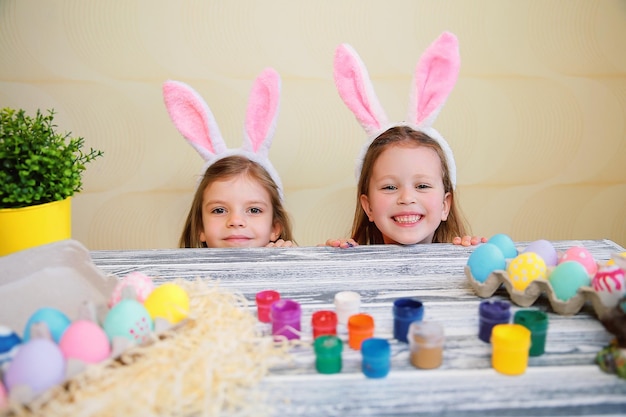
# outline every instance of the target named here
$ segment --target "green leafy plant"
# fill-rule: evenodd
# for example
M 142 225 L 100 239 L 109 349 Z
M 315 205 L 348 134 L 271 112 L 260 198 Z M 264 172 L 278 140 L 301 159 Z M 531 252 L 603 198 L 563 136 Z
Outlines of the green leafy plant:
M 82 173 L 86 168 L 86 164 L 101 156 L 103 151 L 91 149 L 83 153 L 84 137 L 71 137 L 71 133 L 57 133 L 54 121 L 54 110 L 50 110 L 44 115 L 39 109 L 34 117 L 27 115 L 25 111 L 3 108 L 0 112 L 0 208 L 19 208 L 62 200 L 71 196 L 82 189 Z

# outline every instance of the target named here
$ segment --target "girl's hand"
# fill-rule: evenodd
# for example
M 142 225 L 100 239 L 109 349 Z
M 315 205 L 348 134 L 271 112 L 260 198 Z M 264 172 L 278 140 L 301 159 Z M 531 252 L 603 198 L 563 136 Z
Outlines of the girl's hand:
M 286 241 L 282 239 L 278 239 L 277 241 L 268 243 L 265 247 L 297 247 L 297 245 L 292 241 Z
M 344 248 L 348 248 L 356 246 L 358 246 L 358 243 L 351 238 L 347 239 L 331 239 L 327 240 L 325 244 L 321 245 L 317 245 L 320 246 L 326 246 Z
M 458 237 L 458 236 L 453 239 L 452 243 L 455 245 L 470 246 L 470 245 L 474 246 L 480 243 L 484 243 L 488 242 L 486 237 L 468 236 Z

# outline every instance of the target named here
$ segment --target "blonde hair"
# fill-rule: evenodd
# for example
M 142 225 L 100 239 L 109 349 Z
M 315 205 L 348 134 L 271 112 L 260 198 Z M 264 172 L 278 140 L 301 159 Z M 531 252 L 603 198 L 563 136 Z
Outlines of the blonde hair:
M 389 129 L 377 137 L 368 148 L 364 158 L 357 188 L 357 195 L 355 212 L 352 230 L 352 237 L 358 244 L 384 244 L 383 236 L 374 222 L 370 222 L 367 215 L 360 203 L 360 196 L 368 193 L 371 175 L 375 163 L 384 150 L 391 146 L 395 146 L 400 144 L 425 147 L 433 149 L 439 157 L 441 164 L 444 193 L 450 193 L 451 198 L 450 209 L 447 220 L 441 222 L 434 234 L 433 243 L 450 243 L 454 237 L 468 235 L 469 227 L 457 203 L 444 152 L 438 142 L 422 132 L 414 130 L 406 126 L 397 126 Z
M 269 174 L 261 165 L 242 156 L 234 155 L 220 159 L 208 167 L 204 174 L 202 179 L 197 188 L 179 241 L 179 248 L 196 248 L 207 247 L 205 242 L 200 241 L 200 233 L 203 227 L 202 216 L 203 191 L 215 181 L 229 179 L 239 175 L 245 175 L 257 181 L 269 193 L 273 216 L 273 225 L 280 225 L 280 235 L 277 239 L 294 241 L 293 236 L 291 222 L 288 214 L 284 208 L 276 184 Z

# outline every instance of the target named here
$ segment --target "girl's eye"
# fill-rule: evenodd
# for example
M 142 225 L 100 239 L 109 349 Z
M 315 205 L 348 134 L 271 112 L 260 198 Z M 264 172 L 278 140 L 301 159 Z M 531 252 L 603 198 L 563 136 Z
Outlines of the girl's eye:
M 253 207 L 249 209 L 249 212 L 253 214 L 261 214 L 263 212 L 260 208 L 254 207 Z
M 212 208 L 211 213 L 216 214 L 223 214 L 227 211 L 223 208 L 221 207 L 217 207 L 213 209 Z
M 419 184 L 415 187 L 418 189 L 426 189 L 430 188 L 430 186 L 426 184 Z
M 392 191 L 397 189 L 397 187 L 392 185 L 387 185 L 382 187 L 382 190 L 388 190 Z

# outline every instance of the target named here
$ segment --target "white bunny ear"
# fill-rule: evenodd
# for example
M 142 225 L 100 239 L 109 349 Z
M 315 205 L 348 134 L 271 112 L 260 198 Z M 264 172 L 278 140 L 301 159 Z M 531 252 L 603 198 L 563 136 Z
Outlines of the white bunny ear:
M 460 67 L 460 59 L 458 41 L 455 35 L 449 32 L 443 32 L 427 49 L 422 55 L 416 67 L 411 86 L 411 93 L 408 114 L 408 120 L 420 127 L 430 127 L 433 123 L 457 81 Z
M 186 84 L 178 81 L 167 80 L 163 85 L 163 93 L 165 105 L 171 119 L 179 131 L 196 150 L 205 161 L 213 160 L 215 156 L 225 152 L 227 148 L 214 117 L 208 106 L 198 93 Z
M 250 94 L 248 104 L 245 123 L 245 130 L 244 141 L 242 149 L 252 152 L 266 158 L 269 154 L 269 150 L 275 130 L 279 108 L 280 99 L 281 81 L 279 74 L 273 68 L 266 68 L 256 79 Z
M 369 75 L 365 66 L 355 50 L 349 44 L 340 44 L 335 51 L 334 64 L 334 77 L 336 86 L 340 96 L 349 109 L 350 109 L 366 132 L 370 136 L 377 132 L 384 126 L 388 124 L 388 119 L 374 91 Z

